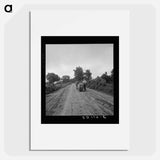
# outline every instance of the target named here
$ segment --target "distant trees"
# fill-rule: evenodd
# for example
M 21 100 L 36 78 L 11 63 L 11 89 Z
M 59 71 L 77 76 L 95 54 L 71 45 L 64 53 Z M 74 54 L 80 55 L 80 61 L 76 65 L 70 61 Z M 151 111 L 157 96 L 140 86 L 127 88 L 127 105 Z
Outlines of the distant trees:
M 113 82 L 114 79 L 114 69 L 112 69 L 111 74 L 111 78 Z
M 62 76 L 62 78 L 63 82 L 69 82 L 70 81 L 70 77 L 71 76 L 66 75 Z
M 87 85 L 87 87 L 93 89 L 104 92 L 105 93 L 112 95 L 114 94 L 114 86 L 113 81 L 114 77 L 113 79 L 114 75 L 114 70 L 112 69 L 111 73 L 109 76 L 107 72 L 103 73 L 101 76 L 97 76 L 96 78 L 89 81 Z
M 111 73 L 109 76 L 107 72 L 104 73 L 100 76 L 95 77 L 97 78 L 92 79 L 92 74 L 90 70 L 88 69 L 84 71 L 82 67 L 78 66 L 80 67 L 75 67 L 77 68 L 73 70 L 74 72 L 74 78 L 70 78 L 70 76 L 69 75 L 65 75 L 60 78 L 57 74 L 53 73 L 48 73 L 46 76 L 47 81 L 46 84 L 46 94 L 52 93 L 52 92 L 56 91 L 61 88 L 72 83 L 74 83 L 77 81 L 81 81 L 84 77 L 87 81 L 87 87 L 93 89 L 104 92 L 108 94 L 109 94 L 113 95 L 114 89 L 114 82 L 113 84 L 114 78 L 114 69 L 112 69 Z
M 105 81 L 104 79 L 100 77 L 96 77 L 96 78 L 91 80 L 91 81 L 88 82 L 87 86 L 88 88 L 97 90 L 105 93 L 111 95 L 113 95 L 114 92 L 113 87 L 113 83 L 106 83 L 106 79 Z
M 53 73 L 48 73 L 46 77 L 49 83 L 54 83 L 55 81 L 59 81 L 60 79 L 60 78 L 57 74 Z
M 107 72 L 104 72 L 106 73 L 102 74 L 101 78 L 105 80 L 107 84 L 108 83 L 110 82 L 110 75 L 109 77 Z
M 84 78 L 88 81 L 92 79 L 92 74 L 88 68 L 85 72 L 84 72 L 82 67 L 76 67 L 76 69 L 72 71 L 74 71 L 74 74 L 76 81 L 80 81 L 84 79 L 82 78 Z
M 83 72 L 83 68 L 81 67 L 76 67 L 76 69 L 72 71 L 74 71 L 75 80 L 76 79 L 77 81 L 81 81 L 83 78 L 84 73 Z
M 92 79 L 92 74 L 88 68 L 84 73 L 84 76 L 86 79 L 88 81 Z
M 62 76 L 61 80 L 60 78 L 57 74 L 53 73 L 48 73 L 46 76 L 47 81 L 45 85 L 45 90 L 46 94 L 48 94 L 56 91 L 63 87 L 64 87 L 70 84 L 70 76 L 66 75 Z M 62 83 L 63 82 L 65 83 Z M 66 83 L 67 82 L 69 83 Z
M 114 72 L 112 68 L 111 75 L 108 75 L 106 71 L 104 74 L 102 74 L 101 78 L 105 80 L 107 84 L 108 83 L 112 83 L 113 81 L 113 76 Z

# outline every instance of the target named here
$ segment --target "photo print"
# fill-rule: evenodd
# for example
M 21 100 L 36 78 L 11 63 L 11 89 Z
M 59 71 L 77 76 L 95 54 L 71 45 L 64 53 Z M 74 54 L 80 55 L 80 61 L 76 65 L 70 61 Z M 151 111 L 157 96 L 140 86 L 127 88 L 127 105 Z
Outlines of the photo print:
M 41 39 L 41 123 L 44 124 L 105 124 L 119 124 L 119 36 L 42 36 Z

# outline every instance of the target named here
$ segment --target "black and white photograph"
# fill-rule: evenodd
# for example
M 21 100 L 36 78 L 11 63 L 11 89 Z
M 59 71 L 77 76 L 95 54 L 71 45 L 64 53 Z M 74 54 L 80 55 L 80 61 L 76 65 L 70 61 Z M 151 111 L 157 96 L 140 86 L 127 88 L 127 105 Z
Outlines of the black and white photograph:
M 130 42 L 129 31 L 129 18 L 130 16 L 128 11 L 112 10 L 72 10 L 67 10 L 36 11 L 32 12 L 30 17 L 31 21 L 30 32 L 30 82 L 30 100 L 31 146 L 32 149 L 49 150 L 74 150 L 119 149 L 128 149 L 129 143 L 129 71 L 129 47 Z
M 118 70 L 119 60 L 119 36 L 100 36 L 102 37 L 94 36 L 87 36 L 73 37 L 65 36 L 67 37 L 42 36 L 41 39 L 41 112 L 41 123 L 81 123 L 85 124 L 90 123 L 119 123 L 119 74 Z

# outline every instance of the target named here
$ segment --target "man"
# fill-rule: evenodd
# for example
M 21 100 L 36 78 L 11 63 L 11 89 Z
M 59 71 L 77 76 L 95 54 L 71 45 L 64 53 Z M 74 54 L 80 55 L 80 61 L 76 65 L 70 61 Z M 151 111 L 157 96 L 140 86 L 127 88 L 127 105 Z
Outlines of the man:
M 78 89 L 79 80 L 78 82 L 77 80 L 76 85 L 76 89 Z
M 83 82 L 81 82 L 83 81 L 79 82 L 78 87 L 79 91 L 82 92 L 84 88 Z
M 84 78 L 82 82 L 83 84 L 84 91 L 86 91 L 86 86 L 87 82 Z

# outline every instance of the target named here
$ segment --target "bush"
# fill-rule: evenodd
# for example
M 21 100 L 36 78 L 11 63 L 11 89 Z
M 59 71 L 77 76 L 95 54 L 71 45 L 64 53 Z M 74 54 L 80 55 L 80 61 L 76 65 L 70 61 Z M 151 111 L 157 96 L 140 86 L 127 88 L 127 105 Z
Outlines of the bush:
M 107 83 L 103 78 L 99 77 L 95 78 L 97 79 L 90 80 L 87 84 L 87 87 L 91 89 L 95 89 L 96 90 L 101 91 L 108 94 L 113 95 L 113 84 L 111 83 Z
M 60 89 L 65 87 L 70 84 L 71 84 L 71 82 L 67 82 L 67 83 L 56 84 L 52 83 L 46 83 L 46 87 L 45 91 L 46 89 L 46 94 L 49 94 L 54 92 Z
M 46 94 L 52 93 L 52 92 L 56 91 L 57 87 L 53 84 L 55 83 L 47 83 L 46 86 Z

